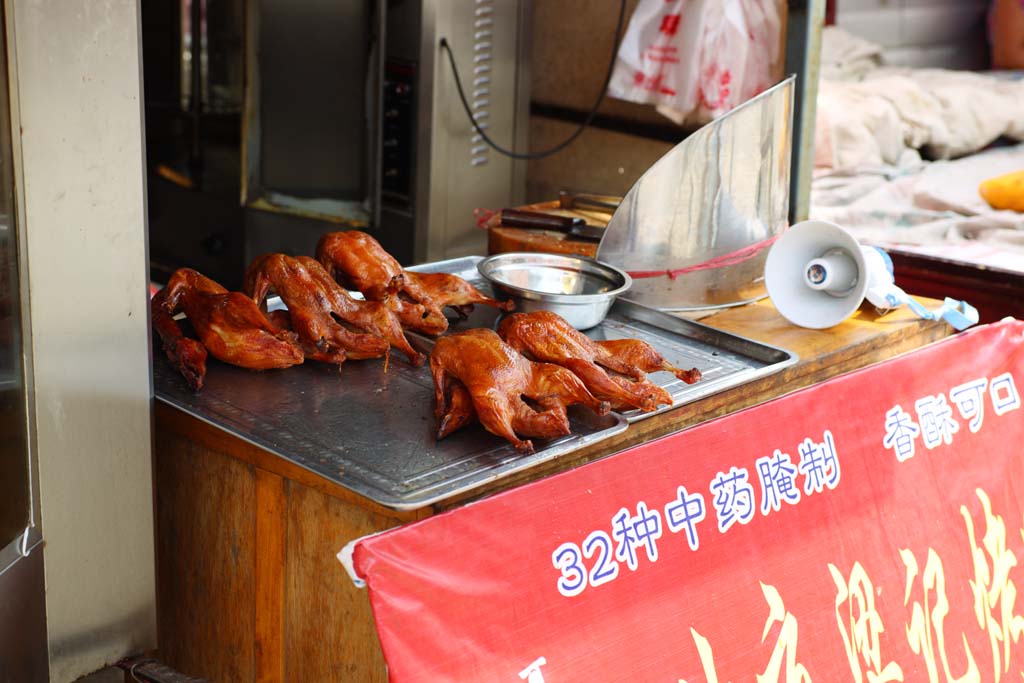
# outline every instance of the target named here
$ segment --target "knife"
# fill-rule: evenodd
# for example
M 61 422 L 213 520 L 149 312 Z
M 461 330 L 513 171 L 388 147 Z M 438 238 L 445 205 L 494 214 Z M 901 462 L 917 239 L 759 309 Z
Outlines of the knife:
M 542 229 L 562 232 L 577 238 L 598 241 L 602 239 L 605 233 L 604 228 L 588 225 L 584 218 L 557 215 L 540 212 L 506 208 L 500 211 L 500 222 L 502 226 L 530 229 Z
M 608 214 L 612 214 L 618 208 L 622 198 L 604 195 L 576 194 L 561 191 L 559 194 L 559 204 L 562 209 L 570 210 L 574 209 L 589 210 Z

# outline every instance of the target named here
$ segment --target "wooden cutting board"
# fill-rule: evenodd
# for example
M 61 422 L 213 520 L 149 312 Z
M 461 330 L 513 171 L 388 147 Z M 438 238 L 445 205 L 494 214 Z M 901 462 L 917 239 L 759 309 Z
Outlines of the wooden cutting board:
M 488 251 L 490 255 L 501 253 L 522 251 L 572 254 L 592 257 L 596 256 L 598 243 L 594 241 L 579 240 L 558 231 L 539 230 L 505 227 L 500 225 L 499 214 L 495 214 L 489 218 L 485 225 L 488 232 Z M 607 223 L 610 215 L 598 212 L 560 209 L 557 200 L 526 205 L 515 208 L 567 216 L 582 217 L 591 225 L 604 227 Z

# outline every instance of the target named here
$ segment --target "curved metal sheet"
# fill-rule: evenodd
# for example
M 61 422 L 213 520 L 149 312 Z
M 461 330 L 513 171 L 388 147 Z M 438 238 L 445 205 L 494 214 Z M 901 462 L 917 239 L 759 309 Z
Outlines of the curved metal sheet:
M 629 299 L 649 306 L 679 310 L 733 305 L 764 297 L 763 274 L 768 247 L 787 226 L 794 78 L 790 77 L 695 132 L 661 158 L 631 188 L 611 218 L 597 255 L 598 259 L 628 271 L 635 281 Z

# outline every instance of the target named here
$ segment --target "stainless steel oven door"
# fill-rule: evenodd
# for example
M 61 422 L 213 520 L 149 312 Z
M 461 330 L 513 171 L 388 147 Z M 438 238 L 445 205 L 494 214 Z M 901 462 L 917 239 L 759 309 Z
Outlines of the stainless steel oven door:
M 381 144 L 381 116 L 386 13 L 385 0 L 363 0 L 341 3 L 330 0 L 255 0 L 247 4 L 245 36 L 245 86 L 242 133 L 242 204 L 251 208 L 324 220 L 353 227 L 379 224 Z

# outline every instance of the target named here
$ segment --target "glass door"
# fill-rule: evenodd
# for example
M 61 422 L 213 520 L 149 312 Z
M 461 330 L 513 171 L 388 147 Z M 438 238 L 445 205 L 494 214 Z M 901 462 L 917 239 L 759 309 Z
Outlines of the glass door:
M 0 22 L 0 573 L 4 572 L 15 560 L 28 550 L 27 528 L 32 525 L 31 488 L 25 374 L 23 358 L 22 306 L 11 137 L 11 124 L 8 82 L 6 35 Z

